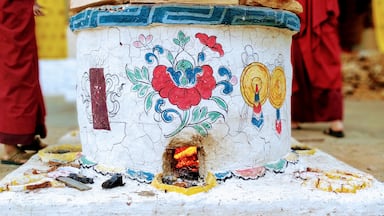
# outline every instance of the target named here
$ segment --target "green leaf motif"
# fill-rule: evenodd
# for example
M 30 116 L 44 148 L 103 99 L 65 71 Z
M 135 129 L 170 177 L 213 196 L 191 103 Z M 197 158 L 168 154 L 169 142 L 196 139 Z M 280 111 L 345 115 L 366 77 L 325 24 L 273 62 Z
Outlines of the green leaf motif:
M 185 34 L 181 31 L 179 31 L 178 34 L 178 39 L 181 41 L 183 41 L 185 37 Z
M 192 112 L 192 118 L 191 123 L 195 123 L 199 121 L 200 119 L 200 109 L 199 107 L 195 107 Z
M 176 69 L 182 71 L 187 71 L 185 70 L 189 69 L 193 68 L 193 64 L 190 61 L 186 60 L 183 59 L 183 60 L 178 61 L 176 67 Z
M 201 124 L 204 128 L 208 130 L 212 128 L 212 124 L 211 124 L 207 122 L 202 122 Z
M 174 38 L 173 41 L 176 45 L 180 46 L 180 41 L 178 39 Z
M 185 38 L 184 44 L 186 44 L 190 41 L 190 37 L 189 36 Z
M 134 72 L 131 70 L 126 66 L 126 74 L 128 78 L 131 82 L 132 83 L 134 84 L 138 82 L 135 77 Z
M 147 94 L 149 87 L 148 85 L 143 85 L 143 86 L 140 90 L 138 94 L 138 97 L 141 98 L 145 97 L 146 93 Z
M 208 112 L 208 108 L 207 107 L 203 107 L 200 109 L 199 107 L 195 107 L 192 112 L 192 118 L 190 124 L 196 124 L 192 126 L 198 133 L 204 136 L 208 135 L 208 130 L 212 129 L 212 123 L 213 123 L 218 119 L 224 115 L 219 112 L 215 111 Z
M 204 137 L 208 135 L 208 132 L 207 131 L 203 126 L 199 125 L 194 125 L 193 127 L 200 135 L 204 136 Z
M 218 120 L 218 119 L 222 117 L 222 118 L 224 117 L 222 113 L 216 111 L 212 111 L 208 113 L 208 118 L 211 123 L 213 123 Z
M 199 119 L 202 119 L 206 117 L 208 111 L 207 107 L 202 107 L 200 111 L 200 115 Z
M 141 71 L 142 73 L 142 77 L 147 81 L 149 81 L 149 73 L 147 67 L 143 66 Z
M 190 37 L 188 36 L 187 38 L 184 33 L 185 32 L 179 31 L 178 34 L 178 38 L 179 42 L 178 46 L 179 44 L 182 48 L 183 47 L 190 41 Z
M 188 83 L 188 81 L 186 77 L 184 76 L 182 76 L 180 82 L 182 86 L 186 86 Z
M 141 71 L 139 68 L 135 67 L 135 69 L 134 74 L 136 79 L 138 80 L 142 80 Z
M 167 138 L 175 136 L 177 134 L 186 127 L 187 124 L 189 119 L 190 119 L 190 110 L 188 109 L 183 112 L 183 115 L 181 119 L 181 122 L 177 129 L 176 128 L 173 132 L 166 135 L 163 135 Z
M 145 99 L 145 112 L 148 113 L 148 111 L 152 108 L 153 100 L 153 96 L 157 93 L 153 91 L 154 92 L 150 92 Z
M 143 85 L 140 83 L 136 83 L 138 84 L 133 85 L 131 90 L 134 92 L 135 92 L 139 91 L 142 87 Z
M 169 50 L 167 53 L 167 57 L 168 61 L 172 64 L 174 63 L 174 59 L 173 55 Z
M 209 99 L 212 100 L 217 104 L 219 108 L 227 112 L 228 112 L 228 106 L 226 102 L 221 98 L 219 97 L 213 96 Z

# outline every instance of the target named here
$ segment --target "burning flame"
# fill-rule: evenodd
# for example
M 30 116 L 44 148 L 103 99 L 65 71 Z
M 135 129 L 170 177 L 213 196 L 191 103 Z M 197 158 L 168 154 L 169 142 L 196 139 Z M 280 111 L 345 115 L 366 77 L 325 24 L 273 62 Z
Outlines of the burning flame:
M 175 149 L 174 159 L 177 160 L 176 168 L 180 169 L 181 168 L 187 167 L 191 169 L 191 171 L 197 171 L 199 164 L 199 162 L 197 156 L 197 147 L 195 146 L 189 146 L 187 147 L 180 147 Z
M 185 157 L 192 156 L 197 154 L 197 147 L 195 146 L 192 146 L 188 147 L 182 147 L 178 148 L 175 150 L 174 159 L 179 160 L 180 158 Z

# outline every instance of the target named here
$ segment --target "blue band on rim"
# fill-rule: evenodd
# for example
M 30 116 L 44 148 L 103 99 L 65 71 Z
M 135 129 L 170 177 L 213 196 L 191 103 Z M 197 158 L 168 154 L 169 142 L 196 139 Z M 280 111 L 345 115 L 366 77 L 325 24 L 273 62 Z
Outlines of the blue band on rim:
M 297 15 L 289 11 L 275 9 L 264 7 L 236 6 L 221 6 L 199 5 L 171 5 L 167 4 L 157 5 L 128 5 L 106 6 L 90 8 L 84 10 L 70 18 L 70 27 L 72 31 L 107 26 L 147 26 L 151 24 L 188 24 L 211 25 L 249 25 L 268 26 L 282 28 L 286 28 L 295 31 L 300 31 L 300 20 Z

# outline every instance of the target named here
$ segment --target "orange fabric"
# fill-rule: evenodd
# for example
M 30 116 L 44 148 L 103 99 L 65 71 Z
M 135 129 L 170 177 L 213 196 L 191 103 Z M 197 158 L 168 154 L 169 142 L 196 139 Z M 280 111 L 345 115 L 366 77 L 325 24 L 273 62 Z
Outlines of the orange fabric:
M 38 62 L 37 50 L 35 34 L 35 22 L 33 12 L 33 8 L 34 0 L 0 0 L 0 104 L 1 108 L 0 117 L 0 143 L 13 144 L 28 144 L 32 143 L 34 136 L 39 134 L 42 138 L 46 137 L 45 117 L 46 111 L 39 81 Z

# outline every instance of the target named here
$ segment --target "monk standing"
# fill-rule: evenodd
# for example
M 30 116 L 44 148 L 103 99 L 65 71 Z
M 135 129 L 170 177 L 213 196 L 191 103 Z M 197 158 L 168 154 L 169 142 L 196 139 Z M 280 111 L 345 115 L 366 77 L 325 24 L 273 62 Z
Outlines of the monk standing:
M 40 7 L 35 0 L 0 0 L 0 107 L 0 143 L 4 145 L 4 154 L 1 158 L 2 163 L 13 164 L 23 164 L 28 160 L 31 155 L 24 150 L 38 150 L 44 147 L 39 138 L 45 138 L 47 133 L 45 123 L 45 119 L 46 111 L 39 81 L 38 57 L 35 33 L 35 15 L 43 15 Z
M 330 122 L 330 127 L 323 132 L 334 137 L 344 137 L 343 126 L 343 105 L 342 84 L 341 61 L 341 49 L 339 44 L 338 29 L 338 21 L 339 11 L 338 0 L 299 0 L 303 7 L 303 13 L 299 14 L 301 21 L 301 31 L 293 38 L 292 49 L 293 79 L 292 96 L 292 129 L 300 128 L 299 122 Z

